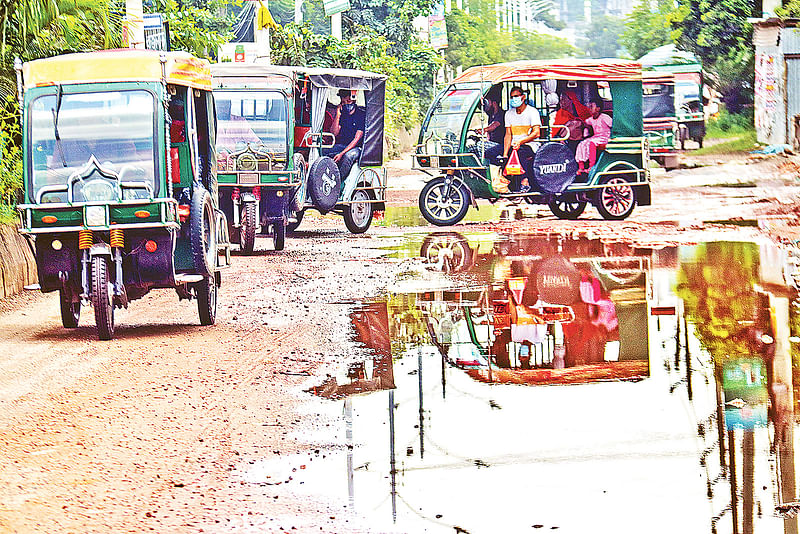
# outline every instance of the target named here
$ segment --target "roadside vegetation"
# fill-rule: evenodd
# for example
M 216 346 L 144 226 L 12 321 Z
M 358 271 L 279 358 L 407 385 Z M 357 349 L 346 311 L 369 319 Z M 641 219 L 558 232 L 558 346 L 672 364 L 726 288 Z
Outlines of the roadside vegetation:
M 720 154 L 718 155 L 749 153 L 761 146 L 757 142 L 751 114 L 732 114 L 722 108 L 718 117 L 708 121 L 706 132 L 706 146 L 700 149 L 692 151 L 692 155 L 707 155 Z

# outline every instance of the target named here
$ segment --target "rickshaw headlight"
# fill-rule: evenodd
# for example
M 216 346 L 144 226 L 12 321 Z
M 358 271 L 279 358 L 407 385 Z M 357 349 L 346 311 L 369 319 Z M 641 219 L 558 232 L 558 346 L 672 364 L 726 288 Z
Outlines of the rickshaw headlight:
M 63 245 L 61 241 L 57 239 L 54 239 L 51 243 L 52 248 L 55 250 L 61 250 L 61 249 Z
M 82 193 L 86 201 L 109 201 L 115 199 L 115 190 L 113 185 L 105 180 L 96 179 L 84 183 L 82 189 Z
M 87 206 L 85 209 L 85 220 L 86 226 L 93 227 L 106 226 L 106 210 L 104 206 Z

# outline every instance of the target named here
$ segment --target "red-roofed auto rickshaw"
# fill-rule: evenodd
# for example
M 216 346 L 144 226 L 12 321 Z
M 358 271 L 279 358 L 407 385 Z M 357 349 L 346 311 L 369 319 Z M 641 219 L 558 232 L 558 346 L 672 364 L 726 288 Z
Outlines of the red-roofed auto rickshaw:
M 34 242 L 40 287 L 43 292 L 59 291 L 62 325 L 67 328 L 77 328 L 82 304 L 92 304 L 99 339 L 111 339 L 114 335 L 114 311 L 156 288 L 176 289 L 179 299 L 197 299 L 201 325 L 215 323 L 220 271 L 231 263 L 226 217 L 217 207 L 215 151 L 215 122 L 209 63 L 185 53 L 138 50 L 119 50 L 64 55 L 16 65 L 23 131 L 24 203 L 19 205 L 22 232 Z
M 524 61 L 469 68 L 437 95 L 422 125 L 412 167 L 433 176 L 420 193 L 419 206 L 423 215 L 430 223 L 442 226 L 456 224 L 465 216 L 470 204 L 477 206 L 476 199 L 483 198 L 493 202 L 502 199 L 548 205 L 558 218 L 574 219 L 580 216 L 588 203 L 592 203 L 604 219 L 620 220 L 628 217 L 636 205 L 650 205 L 650 195 L 647 141 L 642 132 L 642 83 L 641 64 L 629 61 L 611 59 L 601 60 Z M 532 165 L 534 176 L 527 176 L 531 190 L 508 190 L 508 180 L 500 175 L 501 169 L 484 158 L 488 140 L 484 130 L 488 121 L 480 109 L 489 94 L 501 99 L 501 109 L 509 109 L 509 94 L 514 86 L 522 87 L 527 96 L 527 104 L 539 113 L 542 125 Z M 587 172 L 580 173 L 575 156 L 576 147 L 593 133 L 584 126 L 574 129 L 552 123 L 561 98 L 564 94 L 577 106 L 586 107 L 592 101 L 602 103 L 602 111 L 613 119 L 608 142 L 594 146 L 596 160 Z

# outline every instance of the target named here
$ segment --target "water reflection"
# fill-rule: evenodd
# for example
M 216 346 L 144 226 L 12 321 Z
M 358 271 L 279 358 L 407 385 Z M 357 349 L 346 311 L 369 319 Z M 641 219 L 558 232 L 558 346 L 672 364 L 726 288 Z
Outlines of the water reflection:
M 795 438 L 798 383 L 797 335 L 800 331 L 794 252 L 752 243 L 709 243 L 689 246 L 612 242 L 586 236 L 462 234 L 448 232 L 413 237 L 398 255 L 417 256 L 384 299 L 349 310 L 355 338 L 371 356 L 312 390 L 316 395 L 339 400 L 346 447 L 339 464 L 335 452 L 329 465 L 302 471 L 304 485 L 321 491 L 332 478 L 346 479 L 350 506 L 370 517 L 379 531 L 420 532 L 521 532 L 540 528 L 571 532 L 625 532 L 798 533 Z

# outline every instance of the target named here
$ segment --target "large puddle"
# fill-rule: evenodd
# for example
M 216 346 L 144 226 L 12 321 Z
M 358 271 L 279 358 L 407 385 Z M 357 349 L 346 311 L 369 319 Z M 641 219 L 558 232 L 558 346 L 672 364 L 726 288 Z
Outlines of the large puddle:
M 501 235 L 442 232 L 412 237 L 394 252 L 401 258 L 415 258 L 384 298 L 348 308 L 353 334 L 366 354 L 310 390 L 309 410 L 327 415 L 334 423 L 315 432 L 315 443 L 325 442 L 324 455 L 256 463 L 246 477 L 254 483 L 290 479 L 287 490 L 326 495 L 366 517 L 377 532 L 594 532 L 798 533 L 795 416 L 800 390 L 800 371 L 797 255 L 767 244 L 720 242 L 683 246 L 602 242 L 597 239 L 525 234 Z

